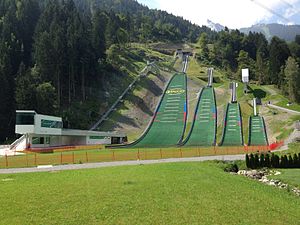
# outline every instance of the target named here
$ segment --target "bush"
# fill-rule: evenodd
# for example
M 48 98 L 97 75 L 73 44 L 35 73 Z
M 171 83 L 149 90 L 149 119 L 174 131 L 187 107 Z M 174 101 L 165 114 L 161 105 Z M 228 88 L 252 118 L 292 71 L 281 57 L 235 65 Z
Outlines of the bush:
M 263 166 L 267 167 L 271 167 L 270 156 L 269 154 L 266 154 L 265 159 L 265 165 Z
M 250 163 L 250 159 L 248 154 L 246 154 L 246 164 L 247 168 L 251 168 Z
M 254 156 L 251 152 L 249 159 L 249 168 L 254 168 Z
M 293 168 L 297 168 L 298 166 L 298 159 L 299 161 L 297 154 L 294 154 L 293 159 Z
M 291 155 L 289 155 L 288 159 L 288 163 L 287 168 L 293 168 L 294 167 L 294 163 L 293 159 Z
M 237 173 L 239 170 L 238 165 L 235 163 L 229 163 L 225 165 L 224 170 L 226 172 L 233 172 Z
M 265 167 L 265 159 L 264 154 L 260 154 L 259 167 Z
M 259 159 L 259 157 L 257 153 L 254 155 L 254 162 L 253 167 L 254 169 L 259 168 L 260 164 Z
M 294 154 L 293 157 L 289 155 L 290 156 L 284 155 L 280 157 L 279 156 L 274 154 L 273 152 L 271 156 L 268 154 L 261 154 L 257 153 L 253 155 L 251 152 L 250 157 L 247 153 L 246 156 L 246 164 L 247 168 L 255 169 L 258 168 L 264 167 L 271 168 L 269 167 L 276 168 L 300 168 L 300 154 Z
M 280 164 L 280 159 L 278 155 L 275 155 L 275 160 L 273 165 L 271 166 L 275 168 L 279 168 Z

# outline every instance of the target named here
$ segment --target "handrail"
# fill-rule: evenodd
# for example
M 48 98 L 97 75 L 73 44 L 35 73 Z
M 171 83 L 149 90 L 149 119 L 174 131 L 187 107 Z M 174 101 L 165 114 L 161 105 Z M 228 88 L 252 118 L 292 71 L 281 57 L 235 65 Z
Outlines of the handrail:
M 268 136 L 265 123 L 264 117 L 261 117 L 263 124 L 263 126 L 265 134 L 266 144 L 269 145 Z
M 248 125 L 249 129 L 248 130 L 248 146 L 251 146 L 251 140 L 252 126 L 252 116 L 249 117 Z
M 9 148 L 10 150 L 15 149 L 18 144 L 26 138 L 26 134 L 23 135 L 12 143 Z
M 184 137 L 184 135 L 186 128 L 187 124 L 188 112 L 188 100 L 187 85 L 187 78 L 186 73 L 184 73 L 185 79 L 185 87 L 186 99 L 185 104 L 186 114 L 184 120 L 184 125 L 183 129 L 182 134 L 178 142 L 177 141 L 177 145 L 180 145 Z M 187 58 L 186 64 L 188 63 L 188 59 Z
M 214 140 L 214 144 L 212 145 L 216 146 L 217 138 L 217 133 L 218 117 L 218 112 L 216 100 L 215 90 L 212 86 L 213 91 L 213 95 L 215 106 L 216 111 L 215 112 L 215 131 Z

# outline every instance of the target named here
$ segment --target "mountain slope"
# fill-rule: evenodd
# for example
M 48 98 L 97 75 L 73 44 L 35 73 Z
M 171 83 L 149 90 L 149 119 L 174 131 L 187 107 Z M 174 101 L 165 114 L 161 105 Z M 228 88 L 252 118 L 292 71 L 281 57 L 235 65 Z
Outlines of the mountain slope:
M 250 32 L 260 32 L 264 34 L 269 41 L 273 36 L 278 36 L 278 37 L 287 41 L 294 41 L 297 34 L 300 34 L 300 25 L 286 25 L 278 24 L 272 23 L 274 24 L 261 24 L 253 25 L 252 27 L 248 28 L 241 28 L 240 31 L 247 34 Z
M 224 30 L 225 28 L 226 27 L 218 23 L 215 23 L 208 19 L 207 21 L 207 25 L 211 30 L 219 32 L 220 31 Z

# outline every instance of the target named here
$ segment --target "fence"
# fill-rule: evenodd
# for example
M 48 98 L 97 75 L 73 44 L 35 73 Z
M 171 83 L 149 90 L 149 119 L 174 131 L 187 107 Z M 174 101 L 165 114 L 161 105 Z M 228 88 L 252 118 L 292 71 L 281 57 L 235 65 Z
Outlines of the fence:
M 186 148 L 156 148 L 130 149 L 102 150 L 98 148 L 93 150 L 72 151 L 48 153 L 30 153 L 22 155 L 10 156 L 5 156 L 0 158 L 0 168 L 34 167 L 40 165 L 53 165 L 74 164 L 98 162 L 122 161 L 129 160 L 142 160 L 159 159 L 172 158 L 195 157 L 214 155 L 224 155 L 243 154 L 255 152 L 264 152 L 272 150 L 269 146 L 248 146 L 226 147 L 219 147 Z

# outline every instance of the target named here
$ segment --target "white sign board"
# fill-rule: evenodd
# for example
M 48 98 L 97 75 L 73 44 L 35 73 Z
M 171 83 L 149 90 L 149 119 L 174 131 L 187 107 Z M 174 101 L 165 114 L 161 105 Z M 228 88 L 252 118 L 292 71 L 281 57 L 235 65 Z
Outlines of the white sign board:
M 248 68 L 246 69 L 242 69 L 242 82 L 245 83 L 249 83 L 249 69 Z

